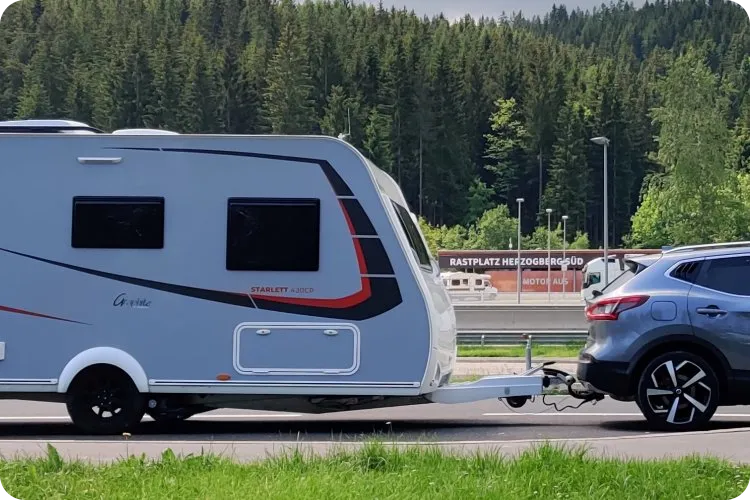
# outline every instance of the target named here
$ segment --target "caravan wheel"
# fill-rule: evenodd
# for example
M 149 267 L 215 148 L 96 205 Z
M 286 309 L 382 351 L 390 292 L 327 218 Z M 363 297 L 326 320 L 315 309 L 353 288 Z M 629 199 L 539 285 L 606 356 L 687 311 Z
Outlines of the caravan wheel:
M 96 365 L 88 368 L 76 376 L 69 389 L 66 400 L 67 410 L 74 424 L 88 434 L 120 434 L 128 431 L 138 424 L 145 414 L 146 399 L 140 392 L 127 374 L 115 367 L 104 365 Z

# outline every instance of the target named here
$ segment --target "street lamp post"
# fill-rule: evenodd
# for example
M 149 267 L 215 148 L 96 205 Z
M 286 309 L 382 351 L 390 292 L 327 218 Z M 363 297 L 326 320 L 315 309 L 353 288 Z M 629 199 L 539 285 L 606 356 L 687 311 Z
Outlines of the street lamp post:
M 566 243 L 567 245 L 566 236 L 566 227 L 568 218 L 567 214 L 562 216 L 563 224 L 563 257 L 562 259 L 564 271 L 563 274 L 563 280 L 562 284 L 563 288 L 563 298 L 565 298 L 566 290 L 567 263 L 566 260 Z
M 596 144 L 604 147 L 603 178 L 603 202 L 604 222 L 603 220 L 604 230 L 603 248 L 604 254 L 604 284 L 605 288 L 609 284 L 608 277 L 608 269 L 609 265 L 608 256 L 608 242 L 609 238 L 608 219 L 608 192 L 607 169 L 607 159 L 608 147 L 611 141 L 606 137 L 596 137 L 591 139 L 592 142 Z
M 547 261 L 548 265 L 548 277 L 547 281 L 548 295 L 548 302 L 551 302 L 551 217 L 552 209 L 548 208 L 547 207 L 546 211 L 548 219 L 548 257 Z
M 521 291 L 522 286 L 521 277 L 521 206 L 524 201 L 524 198 L 517 198 L 516 201 L 518 204 L 518 232 L 517 239 L 518 237 L 517 252 L 517 301 L 520 305 Z

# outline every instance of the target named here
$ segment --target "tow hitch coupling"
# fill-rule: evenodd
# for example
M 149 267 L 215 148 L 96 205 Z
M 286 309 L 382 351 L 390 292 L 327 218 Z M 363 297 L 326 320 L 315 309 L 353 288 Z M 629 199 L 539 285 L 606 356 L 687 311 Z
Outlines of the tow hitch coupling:
M 552 361 L 546 362 L 536 367 L 532 367 L 531 356 L 531 335 L 528 335 L 526 345 L 526 370 L 522 375 L 531 375 L 541 370 L 544 375 L 543 380 L 543 387 L 547 388 L 553 385 L 566 385 L 568 395 L 573 397 L 582 401 L 580 405 L 571 408 L 577 408 L 588 402 L 593 402 L 595 403 L 604 399 L 604 394 L 595 391 L 583 383 L 577 381 L 575 376 L 560 370 L 549 367 L 556 362 Z M 532 399 L 532 396 L 516 396 L 514 397 L 505 398 L 506 403 L 512 408 L 516 409 L 524 406 L 526 402 Z M 554 406 L 556 410 L 561 411 L 568 407 L 558 409 L 554 403 L 550 404 L 543 401 L 545 405 Z

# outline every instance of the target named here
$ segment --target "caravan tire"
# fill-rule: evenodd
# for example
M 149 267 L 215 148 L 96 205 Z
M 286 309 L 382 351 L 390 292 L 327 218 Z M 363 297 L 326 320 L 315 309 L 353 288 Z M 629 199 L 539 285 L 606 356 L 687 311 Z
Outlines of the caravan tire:
M 139 391 L 129 376 L 118 368 L 107 365 L 96 365 L 86 369 L 77 375 L 71 384 L 66 399 L 67 410 L 74 424 L 85 433 L 101 435 L 110 434 L 120 434 L 127 432 L 140 423 L 145 413 L 147 399 Z

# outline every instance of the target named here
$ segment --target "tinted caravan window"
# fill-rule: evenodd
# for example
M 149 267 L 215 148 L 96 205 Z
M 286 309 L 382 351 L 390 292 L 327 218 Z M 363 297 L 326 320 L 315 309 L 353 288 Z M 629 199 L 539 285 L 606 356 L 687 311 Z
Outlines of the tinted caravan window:
M 428 251 L 424 245 L 420 234 L 412 219 L 410 214 L 405 208 L 394 202 L 392 202 L 396 210 L 402 227 L 412 248 L 416 252 L 420 265 L 428 267 L 431 267 L 431 263 Z
M 228 225 L 226 263 L 226 269 L 236 271 L 317 271 L 319 267 L 320 225 L 320 201 L 315 199 L 277 199 L 233 198 L 228 201 Z
M 87 197 L 82 196 L 73 198 L 73 215 L 71 244 L 75 248 L 132 249 L 161 249 L 164 245 L 164 221 L 165 205 L 164 198 L 158 197 Z

